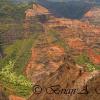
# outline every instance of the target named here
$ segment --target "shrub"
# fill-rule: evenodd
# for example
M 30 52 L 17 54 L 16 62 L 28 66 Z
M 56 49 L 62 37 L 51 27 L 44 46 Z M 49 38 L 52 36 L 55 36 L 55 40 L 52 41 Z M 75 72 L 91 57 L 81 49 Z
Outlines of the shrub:
M 29 95 L 30 91 L 31 91 L 32 83 L 28 80 L 24 77 L 26 76 L 20 75 L 18 76 L 13 70 L 15 62 L 13 61 L 9 61 L 9 63 L 5 66 L 4 66 L 0 72 L 0 79 L 3 84 L 7 86 L 13 86 L 10 88 L 13 88 L 18 95 L 25 96 Z

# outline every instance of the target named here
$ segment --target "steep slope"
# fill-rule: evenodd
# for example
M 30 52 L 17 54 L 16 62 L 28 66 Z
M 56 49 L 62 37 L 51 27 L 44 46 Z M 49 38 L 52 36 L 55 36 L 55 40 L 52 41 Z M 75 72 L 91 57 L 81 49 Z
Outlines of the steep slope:
M 62 62 L 60 60 L 60 56 L 62 59 L 62 57 L 64 53 L 64 49 L 59 45 L 58 45 L 55 43 L 54 42 L 53 36 L 52 36 L 49 34 L 47 29 L 45 28 L 43 28 L 44 31 L 42 33 L 38 34 L 38 38 L 37 36 L 35 43 L 34 41 L 34 46 L 31 50 L 31 57 L 25 68 L 25 73 L 28 78 L 32 80 L 33 83 L 35 83 L 39 80 L 44 78 L 45 77 L 49 74 L 56 71 L 59 67 L 59 66 Z
M 70 54 L 69 56 L 68 54 L 64 56 L 63 64 L 60 67 L 57 71 L 53 73 L 45 79 L 38 82 L 36 85 L 40 85 L 36 87 L 38 88 L 40 86 L 42 89 L 41 93 L 38 93 L 39 91 L 36 92 L 35 89 L 36 89 L 34 85 L 33 90 L 33 95 L 27 100 L 81 100 L 79 99 L 84 100 L 94 100 L 95 97 L 95 100 L 99 100 L 100 96 L 95 92 L 99 92 L 97 88 L 98 88 L 100 81 L 100 74 L 99 72 L 95 72 L 89 73 L 82 71 L 81 67 L 77 66 L 73 60 L 70 56 Z
M 3 69 L 1 74 L 3 82 L 10 87 L 11 86 L 17 91 L 14 91 L 20 95 L 26 96 L 31 92 L 30 87 L 31 89 L 30 81 L 28 81 L 31 80 L 32 84 L 36 84 L 36 83 L 44 87 L 47 87 L 51 85 L 61 85 L 62 88 L 76 88 L 81 89 L 85 86 L 84 84 L 84 80 L 90 87 L 89 86 L 89 91 L 93 90 L 92 89 L 92 85 L 93 83 L 97 90 L 97 88 L 100 81 L 99 78 L 100 74 L 98 71 L 94 71 L 96 68 L 92 61 L 99 57 L 100 58 L 99 54 L 95 54 L 94 49 L 95 44 L 96 46 L 97 46 L 96 51 L 99 50 L 96 53 L 100 52 L 99 46 L 97 45 L 96 44 L 99 43 L 99 39 L 100 31 L 99 27 L 92 25 L 87 22 L 82 22 L 78 20 L 74 20 L 63 18 L 57 18 L 53 15 L 49 15 L 50 19 L 46 20 L 45 22 L 41 20 L 40 22 L 37 17 L 37 15 L 36 17 L 32 9 L 28 9 L 26 12 L 26 16 L 24 25 L 25 30 L 23 33 L 27 35 L 26 39 L 23 39 L 19 41 L 16 41 L 13 45 L 7 46 L 9 47 L 5 50 L 7 55 L 5 59 L 3 59 L 2 63 Z M 88 95 L 87 98 L 84 94 L 84 97 L 78 96 L 75 93 L 71 98 L 62 94 L 67 91 L 63 89 L 59 92 L 63 95 L 52 95 L 52 96 L 45 93 L 38 95 L 34 95 L 34 92 L 33 95 L 28 99 L 31 100 L 50 100 L 48 99 L 55 100 L 64 100 L 62 99 L 74 100 L 78 98 L 83 98 L 84 100 L 87 99 L 91 98 L 91 100 L 95 99 L 98 100 L 99 96 L 97 95 L 92 93 L 93 95 L 94 96 Z M 79 61 L 75 62 L 75 56 L 79 56 L 83 53 L 87 52 L 88 48 L 92 48 L 90 53 L 88 53 L 90 57 L 91 61 L 87 59 L 82 63 L 79 66 L 78 62 Z M 44 12 L 48 12 L 48 9 L 40 5 L 38 5 L 38 7 L 37 11 L 39 16 L 38 17 L 41 17 L 43 15 L 48 14 Z M 19 99 L 23 100 L 25 99 L 16 96 L 10 95 L 11 100 L 12 99 Z M 35 23 L 36 19 L 38 20 L 37 23 L 41 26 L 41 30 L 37 31 L 37 29 L 34 33 L 34 30 L 38 27 L 39 29 L 39 26 Z M 28 80 L 21 74 L 23 74 L 23 72 L 29 80 Z M 92 73 L 88 72 L 87 68 L 89 68 Z M 96 80 L 94 81 L 90 81 L 94 78 L 96 78 Z M 13 65 L 13 61 L 14 59 L 15 63 Z M 23 83 L 26 86 L 22 86 Z M 5 69 L 8 68 L 7 72 Z M 100 59 L 98 61 L 100 64 Z M 32 26 L 32 25 L 36 27 L 32 27 Z M 82 58 L 84 59 L 83 55 Z M 29 88 L 26 87 L 29 86 Z M 10 61 L 9 63 L 7 62 Z M 90 66 L 93 65 L 92 67 Z
M 33 4 L 33 5 L 32 9 L 28 9 L 25 11 L 26 17 L 27 18 L 28 17 L 32 17 L 37 15 L 41 15 L 44 14 L 42 15 L 49 14 L 50 13 L 47 8 L 44 7 L 38 4 L 36 5 Z
M 72 38 L 78 38 L 83 41 L 85 42 L 85 44 L 89 47 L 93 47 L 93 49 L 96 45 L 97 44 L 99 43 L 100 30 L 98 26 L 97 28 L 95 25 L 90 24 L 87 22 L 83 22 L 78 20 L 74 20 L 63 18 L 54 18 L 50 20 L 49 20 L 48 24 L 47 22 L 48 27 L 54 28 L 53 29 L 58 31 L 58 35 L 59 33 L 60 35 L 67 44 L 68 42 L 68 40 Z M 98 47 L 99 49 L 99 44 Z
M 35 83 L 40 80 L 47 76 L 51 73 L 56 71 L 60 66 L 62 64 L 62 60 L 60 59 L 66 52 L 66 50 L 71 52 L 72 55 L 77 57 L 83 53 L 88 51 L 88 48 L 93 48 L 94 50 L 94 44 L 95 46 L 99 39 L 99 32 L 100 32 L 99 28 L 92 25 L 87 22 L 82 22 L 78 20 L 73 20 L 65 18 L 57 18 L 54 16 L 52 16 L 51 18 L 44 23 L 41 23 L 42 26 L 44 31 L 38 35 L 37 41 L 35 43 L 35 47 L 33 47 L 31 51 L 32 53 L 31 57 L 27 65 L 26 64 L 25 72 L 26 76 L 30 79 L 31 79 L 33 83 Z M 91 61 L 89 59 L 88 62 L 85 61 L 83 65 L 88 66 L 84 64 L 89 62 Z M 97 46 L 98 52 L 100 52 L 99 46 Z M 94 60 L 97 56 L 100 56 L 95 54 Z M 96 64 L 100 63 L 100 59 L 98 59 L 98 63 Z M 39 16 L 43 15 L 42 14 L 41 11 Z M 29 19 L 31 23 L 30 15 L 29 18 Z M 91 60 L 91 56 L 89 54 L 90 58 Z M 34 14 L 31 15 L 34 17 Z M 57 53 L 57 54 L 55 53 L 56 51 Z M 38 14 L 38 9 L 37 12 Z M 93 59 L 92 62 L 93 64 Z M 46 14 L 45 12 L 44 14 Z M 49 16 L 51 16 L 50 14 Z M 91 33 L 93 34 L 90 34 Z M 42 76 L 44 77 L 41 77 Z

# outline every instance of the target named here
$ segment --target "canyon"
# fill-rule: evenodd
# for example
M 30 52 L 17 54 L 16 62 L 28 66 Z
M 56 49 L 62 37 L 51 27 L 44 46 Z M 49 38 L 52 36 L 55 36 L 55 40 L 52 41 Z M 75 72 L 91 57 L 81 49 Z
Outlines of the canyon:
M 26 57 L 25 55 L 30 54 L 27 61 L 25 60 L 24 59 L 25 64 L 22 68 L 21 70 L 22 70 L 21 74 L 23 74 L 27 79 L 31 81 L 33 87 L 36 85 L 38 85 L 45 90 L 46 87 L 55 86 L 59 86 L 54 89 L 57 93 L 53 93 L 49 94 L 44 91 L 43 90 L 40 94 L 34 94 L 34 89 L 26 99 L 23 95 L 23 97 L 20 96 L 15 93 L 7 93 L 10 95 L 5 95 L 5 87 L 1 86 L 0 91 L 0 100 L 81 100 L 79 99 L 86 100 L 99 100 L 100 96 L 99 90 L 100 78 L 100 25 L 94 22 L 92 24 L 91 20 L 96 19 L 100 17 L 98 13 L 100 9 L 94 8 L 88 10 L 81 19 L 72 19 L 68 18 L 58 17 L 48 8 L 40 4 L 32 4 L 31 8 L 26 9 L 25 13 L 25 17 L 23 23 L 22 22 L 23 28 L 22 33 L 20 38 L 24 40 L 23 44 L 21 48 L 17 47 L 21 50 L 17 53 L 20 54 L 21 60 L 25 58 Z M 67 88 L 72 89 L 79 89 L 78 93 L 73 94 L 73 95 L 65 93 Z M 28 43 L 28 39 L 32 39 L 32 43 L 31 41 L 32 46 L 25 48 L 23 46 L 25 43 L 25 39 L 27 44 Z M 21 55 L 22 51 L 26 49 L 29 48 L 30 50 L 26 52 L 27 51 L 24 52 L 25 56 Z M 84 94 L 84 86 L 85 88 L 89 92 L 88 94 Z M 62 94 L 60 94 L 58 89 L 63 89 Z M 15 48 L 14 52 L 15 53 L 17 52 Z M 18 65 L 13 68 L 18 68 Z M 32 26 L 32 25 L 36 25 L 37 26 Z M 31 36 L 34 35 L 34 38 Z M 22 62 L 20 62 L 20 66 Z M 18 60 L 18 58 L 15 59 Z M 85 87 L 88 86 L 87 88 Z M 1 99 L 4 98 L 6 99 Z

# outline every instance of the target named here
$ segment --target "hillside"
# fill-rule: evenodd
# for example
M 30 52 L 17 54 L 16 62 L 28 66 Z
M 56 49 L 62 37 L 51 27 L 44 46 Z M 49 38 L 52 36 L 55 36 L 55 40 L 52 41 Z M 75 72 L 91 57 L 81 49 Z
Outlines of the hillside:
M 90 11 L 91 6 L 86 5 L 81 3 L 69 2 L 65 8 L 68 7 L 68 14 L 67 18 L 59 17 L 55 14 L 53 10 L 57 10 L 56 12 L 60 14 L 67 9 L 61 9 L 63 5 L 64 4 L 60 3 L 50 2 L 50 6 L 48 3 L 50 1 L 46 1 L 44 7 L 43 4 L 36 4 L 38 5 L 31 4 L 25 5 L 25 3 L 17 4 L 12 6 L 17 8 L 14 10 L 21 13 L 16 13 L 15 17 L 13 17 L 14 12 L 12 10 L 11 1 L 9 5 L 5 2 L 11 9 L 9 9 L 11 13 L 10 13 L 4 9 L 3 14 L 7 13 L 4 17 L 0 16 L 3 20 L 0 20 L 0 34 L 1 38 L 0 43 L 0 50 L 3 52 L 0 52 L 3 56 L 1 54 L 0 63 L 0 86 L 2 89 L 0 95 L 2 94 L 10 100 L 65 100 L 81 100 L 79 99 L 88 100 L 95 100 L 99 100 L 100 96 L 95 92 L 98 92 L 98 84 L 100 81 L 100 39 L 99 41 L 100 33 L 100 27 L 90 23 L 86 20 L 79 20 L 84 14 L 88 15 L 88 11 Z M 58 94 L 46 94 L 44 90 L 41 94 L 35 94 L 33 85 L 40 85 L 43 89 L 49 86 L 56 85 L 58 86 L 57 89 L 60 87 L 61 91 L 54 91 Z M 77 95 L 77 94 L 65 96 L 67 91 L 63 88 L 76 88 L 82 90 L 86 83 L 88 86 L 88 90 L 93 92 L 87 95 Z M 75 11 L 81 7 L 83 12 L 75 12 L 75 15 L 72 14 L 75 7 Z M 47 92 L 51 93 L 51 89 Z M 95 87 L 97 91 L 93 88 Z M 78 93 L 81 91 L 77 91 Z M 58 10 L 60 9 L 63 11 Z M 0 9 L 1 10 L 3 6 Z M 20 12 L 19 9 L 17 9 L 20 8 Z
M 90 73 L 82 72 L 81 68 L 77 67 L 76 66 L 74 61 L 73 63 L 73 61 L 69 56 L 65 56 L 64 62 L 60 67 L 55 73 L 53 73 L 45 79 L 40 81 L 37 84 L 36 82 L 36 86 L 33 87 L 33 93 L 28 100 L 49 100 L 47 99 L 52 100 L 65 100 L 63 99 L 70 100 L 81 100 L 79 99 L 86 100 L 99 100 L 100 96 L 95 92 L 95 89 L 99 87 L 98 86 L 100 81 L 100 73 L 96 72 Z M 38 88 L 41 89 L 42 87 L 42 91 L 40 93 L 39 91 L 35 92 L 34 90 Z

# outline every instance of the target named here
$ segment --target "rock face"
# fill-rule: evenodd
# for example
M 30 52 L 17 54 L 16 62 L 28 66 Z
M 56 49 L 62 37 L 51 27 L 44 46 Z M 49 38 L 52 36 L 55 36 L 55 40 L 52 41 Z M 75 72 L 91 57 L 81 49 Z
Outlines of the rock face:
M 49 14 L 48 8 L 47 10 L 45 7 L 44 7 L 38 4 L 34 5 L 34 3 L 32 9 L 28 9 L 25 11 L 26 17 L 34 17 L 36 15 Z
M 72 38 L 74 39 L 69 39 L 68 43 L 70 47 L 75 49 L 78 50 L 82 51 L 85 47 L 85 45 L 83 41 L 81 39 L 77 38 Z
M 32 48 L 32 54 L 31 58 L 28 63 L 26 67 L 25 72 L 26 76 L 33 81 L 33 83 L 38 81 L 38 80 L 42 79 L 47 76 L 51 73 L 56 71 L 62 63 L 61 57 L 62 58 L 64 53 L 64 49 L 56 45 L 48 45 L 48 47 L 40 48 L 41 47 L 37 48 Z
M 100 82 L 100 72 L 95 71 L 95 72 L 90 73 L 82 71 L 82 69 L 81 67 L 77 67 L 74 62 L 72 58 L 68 55 L 65 55 L 63 61 L 64 59 L 64 62 L 57 71 L 50 75 L 46 78 L 44 80 L 40 81 L 35 85 L 37 85 L 41 86 L 42 90 L 43 91 L 39 94 L 35 94 L 37 93 L 33 91 L 33 93 L 28 100 L 95 100 L 93 99 L 98 100 L 100 99 L 100 94 L 99 96 L 100 90 L 100 84 L 99 86 Z M 33 89 L 34 91 L 34 86 Z
M 91 23 L 95 25 L 99 25 L 100 27 L 100 8 L 98 7 L 94 7 L 86 13 L 83 18 L 83 20 L 87 21 L 85 20 L 87 20 Z
M 100 30 L 99 26 L 97 27 L 94 25 L 88 23 L 88 21 L 84 22 L 76 20 L 65 19 L 61 18 L 54 18 L 47 23 L 48 27 L 52 28 L 51 27 L 57 30 L 61 33 L 61 37 L 66 41 L 67 39 L 74 38 L 79 38 L 84 41 L 87 45 L 93 45 L 93 46 L 98 44 L 100 42 L 99 40 L 100 34 Z
M 39 34 L 36 44 L 32 50 L 32 55 L 27 65 L 26 66 L 25 73 L 28 78 L 34 83 L 41 86 L 42 90 L 43 91 L 39 94 L 34 93 L 34 89 L 31 97 L 27 100 L 82 100 L 95 100 L 93 99 L 99 100 L 100 96 L 100 95 L 98 95 L 100 91 L 99 90 L 100 76 L 100 72 L 95 71 L 90 73 L 85 71 L 83 67 L 76 64 L 74 60 L 72 58 L 72 52 L 66 52 L 64 46 L 67 45 L 71 48 L 79 52 L 79 51 L 84 52 L 83 50 L 86 49 L 86 52 L 90 45 L 90 47 L 92 47 L 98 43 L 99 39 L 100 31 L 99 27 L 97 27 L 87 22 L 83 22 L 78 20 L 74 20 L 62 18 L 57 18 L 53 16 L 52 15 L 53 19 L 48 20 L 43 26 L 46 26 L 46 28 L 55 30 L 58 32 L 59 30 L 59 34 L 50 35 L 47 30 L 43 27 L 45 31 L 43 34 Z M 92 52 L 88 52 L 90 58 L 96 65 L 100 61 L 99 56 L 95 54 Z M 64 44 L 62 48 L 62 46 L 55 43 L 54 43 L 53 39 L 55 39 L 55 41 L 59 41 Z M 88 17 L 92 16 L 92 14 L 87 14 Z M 99 46 L 96 47 L 99 48 Z
M 98 64 L 99 66 L 100 62 L 100 54 L 96 55 L 98 54 L 94 54 L 96 53 L 91 49 L 88 50 L 88 55 L 90 59 L 94 64 Z

